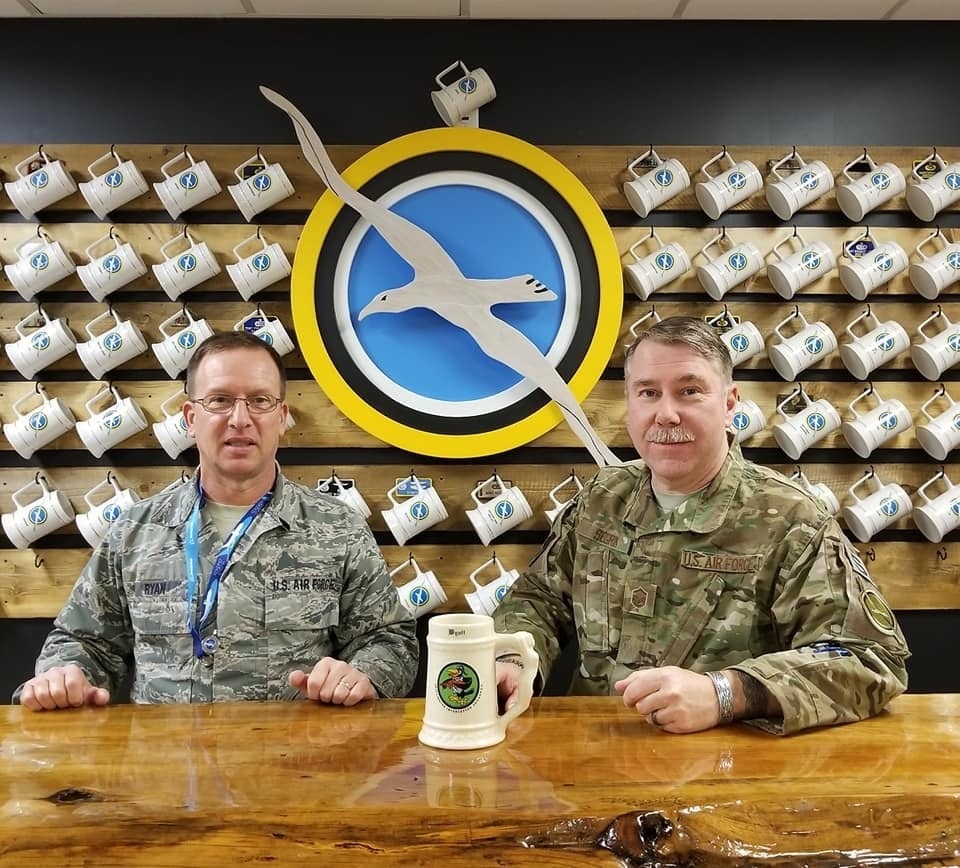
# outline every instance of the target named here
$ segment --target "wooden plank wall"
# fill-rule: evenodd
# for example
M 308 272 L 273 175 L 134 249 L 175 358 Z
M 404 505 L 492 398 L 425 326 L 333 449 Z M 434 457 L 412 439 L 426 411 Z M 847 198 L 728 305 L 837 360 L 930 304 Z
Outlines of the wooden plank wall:
M 285 359 L 292 374 L 288 398 L 297 423 L 282 443 L 281 462 L 291 477 L 311 486 L 331 472 L 354 478 L 374 512 L 370 521 L 390 566 L 400 565 L 412 551 L 424 569 L 434 569 L 448 595 L 445 611 L 465 610 L 469 573 L 495 553 L 507 567 L 522 568 L 533 555 L 547 527 L 548 491 L 572 471 L 587 477 L 594 468 L 564 423 L 515 454 L 461 462 L 439 461 L 389 448 L 342 417 L 311 377 L 297 351 Z M 150 266 L 160 260 L 160 246 L 188 226 L 193 236 L 208 243 L 222 266 L 235 260 L 231 249 L 252 232 L 224 188 L 255 146 L 189 145 L 195 158 L 208 160 L 225 191 L 186 215 L 185 223 L 171 221 L 151 189 L 108 224 L 99 222 L 77 193 L 41 215 L 40 223 L 82 265 L 86 246 L 114 226 Z M 736 241 L 751 241 L 765 253 L 792 228 L 772 216 L 761 192 L 711 225 L 699 211 L 692 189 L 644 222 L 635 217 L 621 193 L 625 165 L 646 147 L 554 147 L 545 148 L 582 178 L 608 216 L 622 255 L 654 225 L 663 241 L 679 241 L 697 264 L 705 263 L 698 250 L 724 225 Z M 121 483 L 148 497 L 191 468 L 195 451 L 170 460 L 149 429 L 95 460 L 72 431 L 24 462 L 3 439 L 0 445 L 0 512 L 12 511 L 11 494 L 40 471 L 83 512 L 83 494 L 112 471 Z M 858 547 L 895 609 L 960 609 L 960 536 L 953 532 L 940 545 L 927 542 L 908 517 Z M 22 552 L 0 540 L 0 617 L 54 617 L 90 551 L 72 523 Z M 625 457 L 634 457 L 625 429 L 621 369 L 630 326 L 654 305 L 659 313 L 719 314 L 724 304 L 710 300 L 692 272 L 643 303 L 626 291 L 621 336 L 604 377 L 583 404 L 599 434 Z M 916 489 L 942 468 L 920 448 L 913 427 L 863 461 L 851 451 L 838 431 L 802 457 L 802 468 L 812 482 L 826 482 L 844 504 L 847 488 L 872 467 L 885 482 L 899 482 L 917 503 Z M 757 324 L 770 342 L 774 325 L 798 308 L 808 320 L 823 319 L 843 341 L 844 326 L 867 307 L 846 294 L 835 271 L 788 302 L 775 293 L 763 271 L 724 299 L 734 313 Z M 384 492 L 412 470 L 433 480 L 451 516 L 405 548 L 395 546 L 378 510 L 390 507 Z M 489 547 L 481 546 L 465 515 L 471 488 L 495 469 L 524 490 L 535 516 Z M 293 331 L 287 283 L 279 283 L 245 303 L 224 272 L 181 298 L 195 315 L 207 318 L 215 330 L 228 330 L 258 303 Z M 323 188 L 293 145 L 263 146 L 263 154 L 284 166 L 298 192 L 262 217 L 266 238 L 280 243 L 292 262 L 303 221 Z M 151 344 L 162 339 L 157 325 L 178 310 L 149 273 L 109 297 L 116 312 L 135 321 Z M 160 403 L 178 390 L 149 350 L 114 373 L 112 382 L 141 405 L 150 423 L 161 420 Z M 916 327 L 938 307 L 915 292 L 904 273 L 868 298 L 879 320 L 897 319 L 917 342 Z M 921 407 L 941 386 L 923 379 L 905 354 L 876 373 L 871 383 L 884 398 L 900 398 L 919 425 Z M 63 399 L 79 419 L 87 417 L 84 405 L 100 388 L 73 353 L 37 376 L 50 394 Z M 829 397 L 845 419 L 852 416 L 846 406 L 863 390 L 835 353 L 826 362 L 804 373 L 801 381 L 811 398 Z M 824 240 L 836 252 L 863 230 L 842 216 L 832 192 L 797 218 L 806 240 Z M 66 316 L 81 339 L 84 324 L 107 308 L 89 297 L 75 274 L 38 297 L 50 316 Z M 774 424 L 777 404 L 794 386 L 779 379 L 764 353 L 736 371 L 742 395 L 756 401 Z M 931 231 L 909 213 L 902 195 L 888 204 L 872 229 L 878 240 L 895 240 L 909 252 Z M 36 233 L 38 222 L 22 220 L 5 195 L 0 196 L 0 262 L 13 263 L 15 247 Z M 118 152 L 136 162 L 149 182 L 161 180 L 160 167 L 184 146 L 119 144 Z M 36 306 L 19 298 L 4 274 L 0 276 L 0 341 L 15 341 L 14 325 Z M 35 389 L 1 355 L 0 360 L 0 421 L 12 420 L 12 403 Z M 78 182 L 87 178 L 85 170 L 109 145 L 44 145 L 46 152 L 65 161 Z M 748 456 L 791 474 L 797 465 L 780 452 L 768 427 L 744 447 Z M 681 146 L 657 150 L 680 159 L 692 174 L 715 153 L 713 148 Z M 10 181 L 16 164 L 37 149 L 33 144 L 0 145 L 0 173 Z M 907 172 L 926 148 L 872 148 L 876 161 L 893 161 Z M 751 159 L 762 169 L 790 148 L 730 147 L 737 160 Z M 836 172 L 857 154 L 836 148 L 807 147 L 803 157 L 824 160 Z M 369 148 L 362 146 L 331 147 L 333 160 L 341 170 Z M 938 301 L 951 321 L 960 318 L 958 296 L 946 293 Z M 943 375 L 947 390 L 960 397 L 956 371 Z M 949 461 L 944 470 L 959 483 L 960 470 Z

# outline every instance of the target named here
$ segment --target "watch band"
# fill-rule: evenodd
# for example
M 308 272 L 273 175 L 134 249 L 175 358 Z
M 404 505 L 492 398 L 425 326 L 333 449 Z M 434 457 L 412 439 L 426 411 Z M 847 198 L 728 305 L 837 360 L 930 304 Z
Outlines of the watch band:
M 706 674 L 712 682 L 716 692 L 719 705 L 720 714 L 719 725 L 730 724 L 734 719 L 734 697 L 733 690 L 728 679 L 722 672 L 716 671 L 706 672 Z

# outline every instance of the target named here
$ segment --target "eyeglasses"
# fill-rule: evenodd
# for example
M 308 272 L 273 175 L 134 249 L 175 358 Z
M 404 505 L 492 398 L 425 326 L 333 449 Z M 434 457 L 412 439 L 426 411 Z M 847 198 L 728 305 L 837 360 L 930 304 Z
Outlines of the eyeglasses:
M 232 412 L 237 402 L 243 402 L 250 413 L 260 415 L 269 413 L 276 409 L 281 402 L 281 398 L 269 395 L 257 395 L 246 397 L 216 394 L 200 398 L 189 399 L 212 414 L 224 415 Z

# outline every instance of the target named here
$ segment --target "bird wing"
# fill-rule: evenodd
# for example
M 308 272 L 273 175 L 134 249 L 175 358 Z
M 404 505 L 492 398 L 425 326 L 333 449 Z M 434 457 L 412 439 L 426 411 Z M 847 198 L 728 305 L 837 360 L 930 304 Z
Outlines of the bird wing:
M 332 192 L 372 224 L 392 248 L 418 272 L 442 274 L 462 278 L 462 273 L 448 253 L 436 239 L 421 227 L 368 198 L 347 184 L 336 170 L 315 130 L 302 113 L 288 100 L 272 89 L 261 85 L 260 90 L 266 99 L 288 114 L 293 124 L 305 158 Z

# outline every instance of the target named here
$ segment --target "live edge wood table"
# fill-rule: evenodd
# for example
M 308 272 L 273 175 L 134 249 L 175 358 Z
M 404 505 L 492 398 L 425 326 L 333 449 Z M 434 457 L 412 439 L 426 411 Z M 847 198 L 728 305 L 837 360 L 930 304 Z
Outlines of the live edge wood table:
M 717 866 L 960 865 L 960 695 L 907 695 L 874 720 L 780 738 L 738 725 L 684 737 L 656 731 L 614 698 L 544 698 L 515 722 L 502 745 L 476 752 L 442 752 L 417 742 L 423 700 L 384 701 L 346 709 L 299 703 L 246 703 L 209 706 L 116 707 L 35 714 L 13 706 L 0 709 L 0 865 L 172 866 L 194 868 L 256 864 L 333 866 L 362 864 L 461 866 L 678 865 Z

